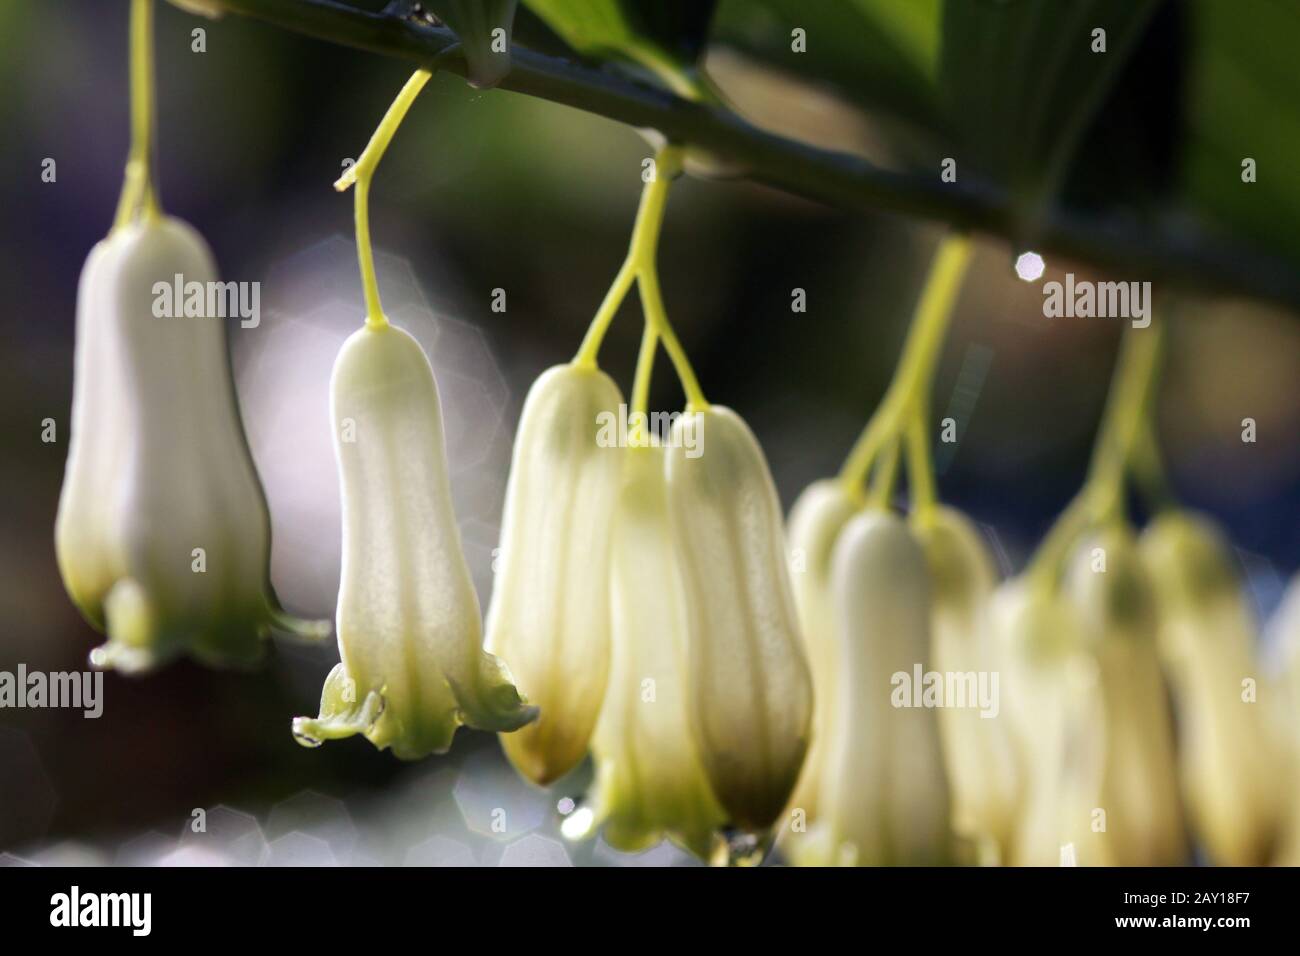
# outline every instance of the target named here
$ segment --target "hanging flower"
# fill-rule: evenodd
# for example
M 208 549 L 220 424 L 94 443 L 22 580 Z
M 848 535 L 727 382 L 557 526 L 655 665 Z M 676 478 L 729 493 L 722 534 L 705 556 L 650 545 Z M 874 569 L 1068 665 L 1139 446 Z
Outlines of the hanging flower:
M 270 543 L 267 507 L 243 433 L 227 355 L 225 329 L 219 318 L 157 315 L 156 283 L 170 288 L 177 274 L 205 286 L 218 278 L 212 256 L 202 238 L 185 222 L 154 214 L 116 228 L 89 255 L 79 285 L 71 442 L 56 524 L 56 553 L 67 590 L 90 622 L 107 633 L 109 641 L 92 653 L 93 664 L 138 673 L 184 653 L 214 665 L 248 665 L 260 659 L 269 632 L 284 631 L 308 637 L 327 636 L 328 624 L 295 620 L 279 609 L 267 577 Z
M 918 697 L 909 700 L 896 675 L 912 680 L 917 668 L 928 671 L 930 635 L 930 589 L 924 555 L 903 520 L 881 509 L 854 516 L 841 532 L 832 557 L 833 622 L 837 639 L 839 683 L 835 717 L 828 730 L 818 813 L 810 823 L 807 838 L 791 843 L 791 857 L 801 865 L 935 865 L 950 861 L 952 849 L 948 789 L 939 739 L 937 708 L 920 706 L 921 687 L 912 688 Z
M 612 379 L 593 367 L 571 364 L 548 369 L 532 386 L 524 404 L 507 487 L 497 579 L 487 619 L 488 650 L 510 661 L 522 692 L 541 709 L 538 722 L 501 740 L 513 766 L 533 781 L 544 786 L 564 775 L 584 758 L 605 692 L 610 656 L 609 554 L 611 529 L 620 488 L 623 451 L 615 444 L 597 442 L 604 416 L 616 416 L 623 399 Z
M 616 849 L 632 852 L 648 849 L 666 835 L 698 856 L 708 857 L 725 816 L 712 794 L 689 731 L 686 692 L 686 609 L 669 520 L 662 447 L 635 447 L 628 452 L 622 489 L 614 523 L 610 561 L 613 638 L 609 686 L 591 744 L 596 766 L 592 827 L 603 825 L 604 838 Z
M 463 554 L 451 499 L 440 404 L 432 369 L 422 348 L 407 332 L 386 323 L 365 326 L 344 342 L 331 379 L 331 408 L 342 498 L 343 546 L 337 624 L 341 661 L 327 678 L 317 719 L 297 718 L 292 728 L 299 741 L 309 746 L 358 733 L 404 760 L 447 751 L 460 724 L 491 731 L 511 731 L 536 718 L 537 708 L 524 705 L 503 663 L 483 651 L 479 605 Z
M 1294 794 L 1300 786 L 1300 573 L 1292 579 L 1270 624 L 1268 644 L 1272 651 L 1269 694 L 1270 716 L 1277 733 L 1285 760 L 1283 792 Z M 1300 801 L 1292 800 L 1283 801 L 1283 816 L 1277 850 L 1271 861 L 1275 865 L 1300 866 Z
M 1006 581 L 994 592 L 992 615 L 1005 677 L 1002 696 L 1022 772 L 1022 795 L 1009 863 L 1024 866 L 1058 866 L 1066 855 L 1084 865 L 1109 865 L 1106 842 L 1088 839 L 1093 832 L 1093 810 L 1100 806 L 1104 742 L 1097 730 L 1102 724 L 1098 675 L 1095 663 L 1084 653 L 1079 621 L 1068 603 L 1030 576 Z
M 1001 661 L 991 625 L 991 602 L 998 578 L 987 548 L 971 521 L 955 509 L 939 506 L 915 529 L 927 559 L 931 583 L 932 658 L 936 672 L 947 674 L 975 675 L 976 685 L 991 688 L 992 701 L 967 702 L 965 707 L 944 707 L 939 711 L 940 737 L 952 793 L 953 831 L 969 843 L 973 858 L 985 862 L 1005 861 L 1010 851 L 1019 806 L 1020 775 L 1010 734 L 1010 718 L 1001 712 Z
M 837 717 L 837 695 L 840 671 L 831 598 L 831 556 L 840 532 L 858 510 L 842 481 L 828 479 L 814 482 L 800 495 L 791 511 L 788 530 L 793 569 L 792 580 L 794 597 L 815 692 L 809 749 L 789 806 L 790 833 L 798 833 L 818 814 L 820 785 L 825 776 L 826 744 Z
M 1151 585 L 1138 553 L 1136 537 L 1124 524 L 1116 523 L 1081 543 L 1067 575 L 1066 592 L 1081 626 L 1083 641 L 1099 668 L 1104 764 L 1099 807 L 1105 814 L 1104 826 L 1094 838 L 1106 841 L 1112 862 L 1122 866 L 1169 866 L 1186 864 L 1190 856 L 1178 787 L 1174 735 L 1168 695 L 1155 644 L 1157 622 Z
M 807 748 L 812 705 L 811 679 L 803 651 L 787 569 L 780 506 L 762 450 L 744 421 L 732 410 L 716 405 L 684 414 L 673 426 L 667 459 L 668 496 L 685 587 L 688 620 L 687 693 L 694 739 L 714 793 L 736 827 L 757 833 L 768 829 L 781 813 L 796 782 Z
M 1158 596 L 1160 619 L 1157 644 L 1169 675 L 1177 709 L 1180 762 L 1183 789 L 1194 833 L 1213 863 L 1224 865 L 1257 865 L 1267 861 L 1279 819 L 1277 770 L 1281 757 L 1265 705 L 1257 700 L 1260 672 L 1254 650 L 1255 629 L 1247 599 L 1229 559 L 1228 547 L 1211 523 L 1191 514 L 1174 512 L 1158 517 L 1142 535 L 1142 551 Z

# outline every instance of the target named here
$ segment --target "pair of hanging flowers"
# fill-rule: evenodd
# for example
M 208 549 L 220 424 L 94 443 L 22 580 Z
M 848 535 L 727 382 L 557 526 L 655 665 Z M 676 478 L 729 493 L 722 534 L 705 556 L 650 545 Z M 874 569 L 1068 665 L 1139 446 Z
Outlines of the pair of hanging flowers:
M 972 246 L 962 235 L 941 242 L 893 383 L 838 475 L 807 487 L 785 525 L 763 450 L 739 414 L 708 401 L 665 312 L 654 258 L 671 182 L 682 171 L 682 148 L 662 147 L 643 193 L 627 257 L 573 360 L 542 373 L 526 397 L 507 485 L 498 575 L 484 626 L 464 557 L 450 494 L 439 393 L 427 355 L 384 315 L 371 254 L 367 196 L 378 163 L 430 73 L 421 69 L 408 81 L 358 161 L 335 186 L 353 191 L 366 320 L 339 351 L 329 389 L 343 509 L 343 561 L 335 626 L 341 659 L 325 681 L 318 716 L 294 719 L 292 732 L 305 746 L 357 734 L 407 760 L 446 751 L 459 725 L 498 732 L 509 760 L 529 781 L 549 786 L 592 755 L 596 783 L 569 836 L 602 832 L 614 847 L 635 852 L 667 837 L 706 859 L 748 862 L 778 839 L 786 857 L 802 865 L 983 863 L 1160 865 L 1187 862 L 1193 839 L 1215 863 L 1242 864 L 1300 858 L 1300 819 L 1273 780 L 1300 781 L 1300 582 L 1276 619 L 1278 653 L 1258 707 L 1244 689 L 1259 670 L 1250 611 L 1224 539 L 1208 521 L 1170 506 L 1156 458 L 1152 404 L 1163 326 L 1128 331 L 1089 478 L 1022 574 L 1002 583 L 978 528 L 938 499 L 929 447 L 929 390 Z M 156 320 L 151 312 L 155 282 L 217 280 L 212 255 L 194 229 L 162 213 L 151 168 L 150 0 L 132 0 L 132 150 L 114 228 L 88 257 L 79 286 L 72 440 L 55 532 L 59 564 L 70 596 L 108 640 L 91 655 L 96 666 L 143 672 L 185 653 L 216 666 L 255 663 L 273 632 L 320 640 L 329 624 L 295 619 L 279 607 L 267 577 L 270 519 L 244 437 L 220 322 Z M 896 678 L 913 672 L 1000 676 L 1001 708 L 900 706 Z M 596 362 L 607 329 L 634 284 L 646 321 L 630 401 Z M 650 379 L 662 344 L 685 391 L 685 409 L 665 435 L 646 426 Z M 1128 479 L 1155 490 L 1159 514 L 1139 535 L 1123 507 Z M 630 422 L 627 440 L 607 441 L 608 421 Z M 910 501 L 900 510 L 893 492 L 905 467 Z

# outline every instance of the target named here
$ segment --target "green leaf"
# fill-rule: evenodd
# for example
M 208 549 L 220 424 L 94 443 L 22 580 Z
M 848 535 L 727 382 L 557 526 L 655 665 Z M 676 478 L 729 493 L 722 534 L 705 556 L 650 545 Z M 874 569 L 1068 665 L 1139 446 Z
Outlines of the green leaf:
M 758 62 L 804 80 L 819 82 L 834 89 L 841 98 L 910 132 L 937 130 L 940 118 L 935 82 L 943 0 L 722 0 L 715 20 L 713 42 L 736 48 Z
M 1186 144 L 1183 159 L 1183 185 L 1188 203 L 1204 211 L 1221 226 L 1248 235 L 1261 247 L 1272 248 L 1300 263 L 1300 174 L 1300 111 L 1300 77 L 1293 40 L 1300 34 L 1300 8 L 1291 0 L 1256 0 L 1249 5 L 1249 16 L 1240 6 L 1212 0 L 1196 0 L 1193 6 L 1193 30 Z M 1256 160 L 1256 182 L 1244 183 L 1242 162 L 1248 158 Z
M 972 170 L 1010 187 L 1027 216 L 1055 194 L 1075 149 L 1162 0 L 947 0 L 944 10 L 939 71 L 940 85 L 960 171 Z M 1104 30 L 1105 52 L 1094 51 L 1098 30 Z
M 651 71 L 679 95 L 695 98 L 700 92 L 696 65 L 704 44 L 715 4 L 714 0 L 656 0 L 649 2 L 634 0 L 524 0 L 525 4 L 575 51 L 589 58 L 631 62 Z

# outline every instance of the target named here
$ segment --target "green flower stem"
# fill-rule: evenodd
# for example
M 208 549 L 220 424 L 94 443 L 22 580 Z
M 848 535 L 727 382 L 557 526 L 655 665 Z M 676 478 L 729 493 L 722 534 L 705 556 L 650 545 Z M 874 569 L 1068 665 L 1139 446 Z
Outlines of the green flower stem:
M 160 216 L 153 166 L 153 151 L 155 105 L 153 39 L 153 0 L 132 0 L 130 15 L 130 92 L 131 138 L 122 191 L 113 224 L 114 230 L 124 227 L 140 213 L 151 219 Z
M 372 327 L 387 326 L 387 319 L 383 312 L 375 271 L 369 225 L 368 205 L 369 189 L 375 170 L 413 102 L 433 74 L 428 70 L 420 69 L 414 72 L 389 108 L 360 157 L 335 183 L 335 190 L 342 192 L 355 185 L 355 216 L 357 248 L 366 306 L 366 323 Z
M 908 479 L 914 520 L 921 525 L 929 520 L 937 503 L 938 497 L 931 452 L 931 445 L 927 425 L 929 418 L 929 403 L 927 395 L 922 395 L 917 401 L 908 422 L 906 436 Z
M 1163 347 L 1164 324 L 1158 316 L 1147 329 L 1126 329 L 1124 336 L 1086 482 L 1043 540 L 1028 569 L 1035 586 L 1048 590 L 1054 589 L 1072 545 L 1089 530 L 1123 519 L 1125 475 L 1141 451 L 1138 445 L 1155 442 L 1148 413 L 1153 401 Z
M 895 437 L 886 446 L 877 460 L 872 478 L 868 501 L 870 507 L 878 509 L 888 508 L 896 483 L 901 457 L 901 441 Z
M 647 322 L 644 328 L 638 358 L 632 392 L 632 404 L 631 408 L 633 415 L 644 414 L 648 411 L 649 388 L 658 344 L 658 336 L 654 328 Z M 640 442 L 644 437 L 638 424 L 632 437 L 635 442 Z M 639 423 L 639 418 L 632 419 Z
M 884 399 L 856 442 L 841 471 L 840 478 L 849 494 L 862 501 L 862 486 L 876 457 L 888 443 L 901 435 L 919 402 L 927 395 L 952 312 L 972 251 L 969 238 L 960 234 L 952 234 L 943 240 L 935 256 L 905 344 L 899 366 Z
M 627 256 L 595 316 L 573 361 L 580 366 L 595 368 L 600 347 L 612 321 L 633 283 L 637 283 L 647 325 L 663 343 L 686 393 L 688 410 L 703 410 L 709 407 L 689 360 L 667 316 L 660 289 L 656 262 L 658 242 L 672 178 L 681 173 L 685 153 L 680 146 L 670 145 L 662 148 L 655 157 L 655 174 L 643 190 Z M 645 384 L 648 393 L 648 378 Z

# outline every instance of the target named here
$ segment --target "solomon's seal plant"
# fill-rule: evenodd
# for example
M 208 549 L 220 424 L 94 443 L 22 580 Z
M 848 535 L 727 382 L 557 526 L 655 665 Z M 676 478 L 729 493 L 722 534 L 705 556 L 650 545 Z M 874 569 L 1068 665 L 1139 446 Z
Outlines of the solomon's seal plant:
M 91 653 L 92 664 L 132 672 L 149 670 L 182 653 L 214 665 L 247 665 L 260 660 L 266 637 L 274 630 L 316 639 L 328 635 L 327 625 L 293 619 L 279 608 L 268 580 L 270 525 L 265 499 L 245 440 L 230 371 L 224 324 L 213 318 L 156 317 L 154 284 L 170 284 L 176 274 L 205 285 L 218 277 L 211 252 L 194 228 L 162 213 L 151 163 L 153 108 L 151 0 L 134 0 L 132 11 L 132 143 L 121 200 L 112 230 L 88 255 L 79 286 L 72 435 L 55 530 L 57 560 L 69 593 L 90 622 L 107 634 L 108 642 Z
M 366 323 L 343 344 L 332 373 L 330 407 L 342 497 L 343 553 L 337 620 L 341 661 L 327 677 L 317 719 L 296 718 L 292 732 L 305 745 L 357 734 L 407 760 L 447 751 L 459 724 L 492 731 L 513 731 L 535 719 L 538 709 L 523 703 L 503 663 L 483 650 L 479 605 L 463 554 L 451 499 L 440 400 L 429 360 L 413 337 L 388 322 L 380 302 L 369 235 L 367 193 L 374 171 L 404 115 L 431 75 L 420 69 L 407 82 L 362 155 L 336 186 L 341 190 L 355 184 L 357 241 L 366 303 Z

